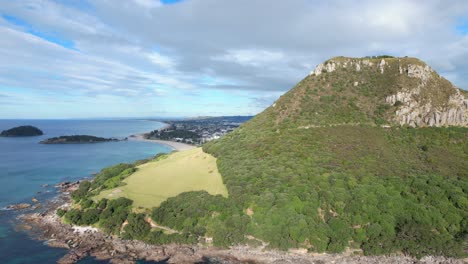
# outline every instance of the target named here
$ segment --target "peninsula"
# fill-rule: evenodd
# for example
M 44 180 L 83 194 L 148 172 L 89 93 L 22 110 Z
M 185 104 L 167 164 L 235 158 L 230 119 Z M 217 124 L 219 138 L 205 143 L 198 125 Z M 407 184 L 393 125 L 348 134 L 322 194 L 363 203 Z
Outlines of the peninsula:
M 0 133 L 0 136 L 5 137 L 21 137 L 38 136 L 43 135 L 43 131 L 36 127 L 28 125 L 24 126 L 20 126 L 5 130 Z

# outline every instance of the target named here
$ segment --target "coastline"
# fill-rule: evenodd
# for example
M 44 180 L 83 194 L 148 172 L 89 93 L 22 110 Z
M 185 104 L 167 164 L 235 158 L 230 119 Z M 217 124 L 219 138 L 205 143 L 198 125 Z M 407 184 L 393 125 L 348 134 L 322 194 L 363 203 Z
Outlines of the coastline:
M 70 207 L 72 200 L 69 193 L 78 188 L 79 182 L 59 184 L 55 187 L 60 188 L 58 197 L 48 202 L 42 212 L 25 213 L 19 216 L 18 230 L 25 230 L 35 239 L 42 240 L 47 246 L 67 249 L 68 253 L 57 262 L 63 264 L 75 263 L 86 257 L 93 257 L 99 260 L 108 260 L 112 263 L 126 264 L 135 263 L 139 260 L 156 261 L 167 263 L 274 263 L 299 263 L 310 264 L 314 263 L 383 264 L 399 263 L 404 264 L 422 263 L 429 264 L 443 263 L 458 264 L 464 263 L 463 259 L 456 259 L 437 256 L 427 256 L 420 259 L 402 255 L 378 256 L 365 256 L 353 255 L 352 251 L 340 254 L 310 253 L 300 250 L 281 251 L 273 249 L 266 249 L 264 244 L 256 247 L 252 246 L 238 245 L 225 249 L 199 244 L 195 245 L 177 244 L 154 245 L 135 240 L 124 240 L 116 236 L 106 234 L 97 228 L 77 226 L 63 223 L 56 213 L 56 209 Z
M 140 141 L 151 142 L 161 144 L 168 146 L 177 151 L 189 150 L 190 149 L 196 148 L 196 146 L 183 143 L 179 142 L 170 141 L 164 140 L 150 139 L 146 139 L 144 138 L 144 134 L 137 134 L 139 135 L 135 135 L 132 137 L 128 137 L 128 140 L 135 140 Z
M 172 149 L 176 151 L 180 151 L 192 149 L 198 147 L 196 146 L 184 143 L 166 140 L 152 139 L 148 139 L 144 138 L 144 136 L 146 134 L 150 132 L 146 132 L 146 133 L 142 133 L 130 136 L 127 138 L 130 140 L 144 141 L 149 142 L 161 144 L 171 147 Z M 156 121 L 165 125 L 157 130 L 164 130 L 170 127 L 171 125 L 163 121 Z
M 94 227 L 88 227 L 76 226 L 64 223 L 56 214 L 57 208 L 68 208 L 72 205 L 71 192 L 77 189 L 79 182 L 62 184 L 55 185 L 59 190 L 58 197 L 48 201 L 41 210 L 28 211 L 18 217 L 18 228 L 25 231 L 34 238 L 43 241 L 47 246 L 67 249 L 68 253 L 60 259 L 57 263 L 75 263 L 84 258 L 90 256 L 100 260 L 110 260 L 110 263 L 136 263 L 137 260 L 156 261 L 171 263 L 302 263 L 306 264 L 319 263 L 346 263 L 353 264 L 360 263 L 364 264 L 391 263 L 425 263 L 429 264 L 442 263 L 450 263 L 454 264 L 465 263 L 460 259 L 427 256 L 419 260 L 415 258 L 401 255 L 381 256 L 353 256 L 351 251 L 339 254 L 326 254 L 310 253 L 301 249 L 282 251 L 266 248 L 264 244 L 256 247 L 252 246 L 238 245 L 225 249 L 199 244 L 195 245 L 177 244 L 153 245 L 136 240 L 124 240 L 116 236 L 108 235 Z M 166 145 L 176 150 L 183 150 L 195 148 L 196 146 L 170 141 L 144 139 L 142 133 L 128 139 L 152 142 Z

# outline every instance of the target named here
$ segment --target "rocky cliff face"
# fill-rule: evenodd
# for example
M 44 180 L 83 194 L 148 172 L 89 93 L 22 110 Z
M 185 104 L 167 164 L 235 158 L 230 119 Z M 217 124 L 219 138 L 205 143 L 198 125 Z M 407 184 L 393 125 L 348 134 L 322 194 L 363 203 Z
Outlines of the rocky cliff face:
M 421 126 L 466 126 L 468 123 L 468 100 L 461 94 L 459 90 L 456 90 L 454 94 L 449 97 L 446 106 L 438 107 L 434 107 L 431 102 L 421 103 L 416 99 L 420 93 L 421 89 L 414 89 L 412 90 L 397 92 L 398 93 L 386 97 L 386 102 L 392 105 L 401 104 L 395 114 L 395 119 L 400 125 Z
M 354 71 L 353 76 L 357 73 L 371 72 L 371 75 L 390 75 L 388 86 L 394 88 L 388 90 L 390 94 L 383 94 L 383 100 L 388 105 L 394 107 L 394 113 L 388 117 L 389 122 L 401 125 L 407 125 L 415 127 L 434 126 L 468 126 L 468 101 L 460 91 L 448 81 L 439 75 L 431 68 L 423 62 L 417 59 L 411 58 L 360 58 L 362 59 L 338 57 L 327 61 L 317 66 L 315 70 L 311 72 L 310 76 L 318 76 L 325 73 L 332 73 L 341 69 L 346 69 L 346 71 Z M 352 80 L 355 87 L 359 85 L 362 80 Z

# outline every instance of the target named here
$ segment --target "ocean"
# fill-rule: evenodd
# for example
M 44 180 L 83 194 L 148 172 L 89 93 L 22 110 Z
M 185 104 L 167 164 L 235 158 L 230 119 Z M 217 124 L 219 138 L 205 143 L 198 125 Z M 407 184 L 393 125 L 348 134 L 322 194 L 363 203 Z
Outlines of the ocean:
M 38 127 L 44 132 L 44 136 L 15 138 L 9 137 L 0 137 L 0 209 L 0 253 L 0 263 L 4 264 L 31 263 L 54 263 L 65 254 L 67 250 L 52 248 L 44 245 L 42 241 L 33 240 L 26 231 L 15 231 L 16 218 L 20 212 L 2 209 L 8 205 L 19 203 L 30 203 L 33 197 L 44 203 L 58 194 L 53 185 L 65 181 L 75 181 L 86 177 L 90 177 L 104 167 L 123 162 L 129 162 L 172 151 L 170 147 L 156 143 L 131 140 L 127 141 L 87 144 L 44 145 L 37 143 L 44 139 L 57 136 L 85 134 L 94 136 L 123 138 L 131 135 L 150 131 L 162 127 L 163 123 L 146 120 L 0 120 L 0 131 L 21 125 L 32 125 Z M 99 262 L 94 259 L 88 258 L 79 263 L 108 263 L 107 261 Z

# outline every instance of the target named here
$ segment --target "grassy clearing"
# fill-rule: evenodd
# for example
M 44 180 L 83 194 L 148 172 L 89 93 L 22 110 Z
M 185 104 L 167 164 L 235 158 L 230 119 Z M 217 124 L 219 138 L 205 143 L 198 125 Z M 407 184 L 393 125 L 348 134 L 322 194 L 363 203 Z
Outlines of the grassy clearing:
M 137 208 L 141 207 L 146 208 L 158 207 L 167 198 L 176 196 L 181 193 L 191 191 L 199 191 L 204 190 L 213 195 L 219 194 L 227 197 L 228 193 L 225 185 L 223 184 L 221 175 L 218 171 L 215 157 L 203 152 L 201 148 L 194 149 L 178 152 L 171 154 L 165 159 L 140 165 L 137 171 L 123 181 L 126 185 L 116 188 L 103 191 L 95 198 L 98 200 L 104 198 L 113 199 L 121 197 L 125 197 L 134 201 L 133 206 Z

